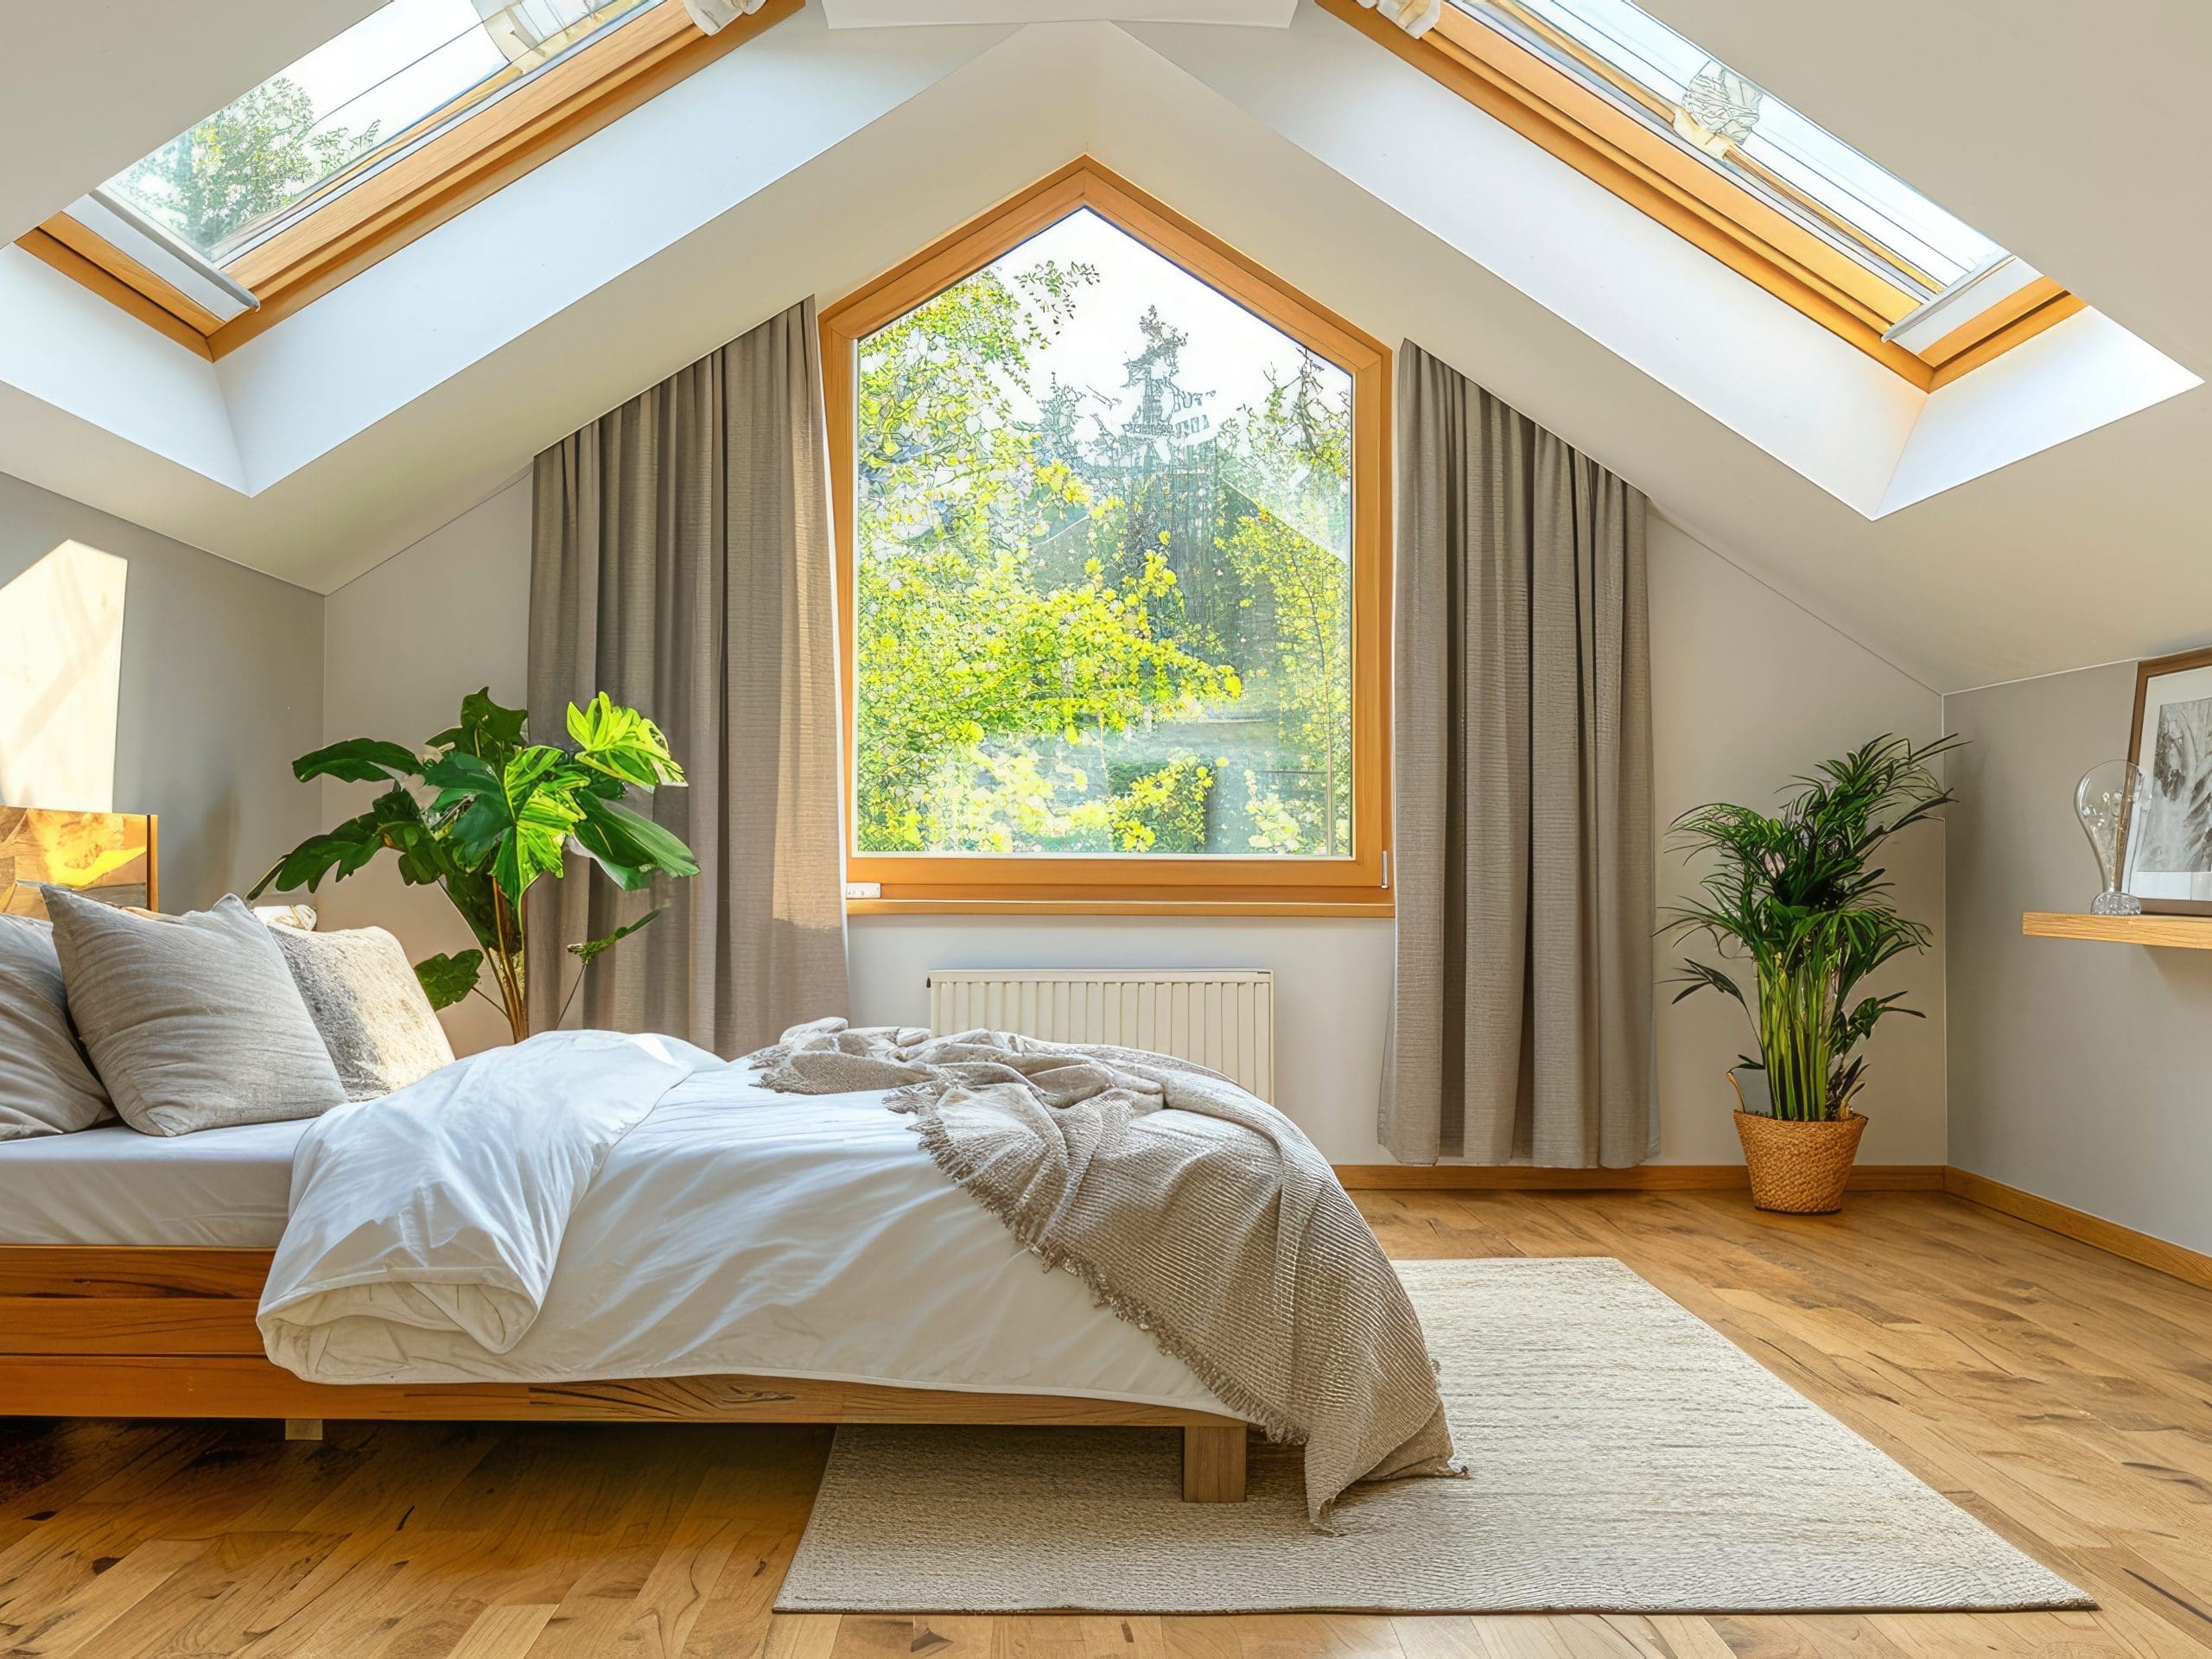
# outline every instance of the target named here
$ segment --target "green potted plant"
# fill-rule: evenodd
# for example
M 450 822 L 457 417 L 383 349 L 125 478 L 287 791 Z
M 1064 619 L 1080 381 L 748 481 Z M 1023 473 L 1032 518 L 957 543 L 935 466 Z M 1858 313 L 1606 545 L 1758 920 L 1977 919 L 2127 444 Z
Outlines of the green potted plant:
M 365 812 L 303 842 L 283 856 L 251 891 L 316 889 L 322 879 L 349 877 L 385 850 L 396 854 L 404 882 L 439 887 L 471 930 L 480 948 L 429 957 L 416 969 L 433 1007 L 444 1007 L 474 992 L 500 1008 L 517 1042 L 531 1033 L 525 986 L 524 894 L 541 877 L 562 878 L 565 852 L 578 851 L 626 891 L 646 887 L 657 874 L 688 878 L 700 869 L 683 840 L 623 803 L 631 791 L 685 784 L 660 729 L 636 710 L 613 704 L 604 692 L 567 715 L 569 747 L 530 742 L 524 712 L 496 704 L 484 690 L 463 698 L 458 724 L 429 739 L 422 753 L 390 741 L 357 738 L 325 747 L 295 761 L 296 777 L 390 784 Z M 568 945 L 579 962 L 577 984 L 598 956 L 659 915 L 656 909 L 601 938 Z M 487 968 L 496 998 L 480 983 Z
M 1880 1020 L 1892 1012 L 1922 1017 L 1901 1004 L 1902 993 L 1859 995 L 1862 982 L 1899 955 L 1928 948 L 1930 929 L 1897 912 L 1885 870 L 1873 862 L 1884 842 L 1955 799 L 1929 764 L 1960 741 L 1948 736 L 1922 746 L 1886 734 L 1822 766 L 1772 817 L 1740 805 L 1714 804 L 1694 808 L 1675 820 L 1671 840 L 1688 857 L 1709 856 L 1694 901 L 1675 907 L 1663 930 L 1709 939 L 1719 957 L 1749 966 L 1749 988 L 1723 966 L 1686 957 L 1680 1001 L 1704 988 L 1734 997 L 1753 1022 L 1758 1053 L 1739 1057 L 1739 1069 L 1764 1080 L 1766 1110 L 1753 1109 L 1737 1076 L 1736 1122 L 1759 1208 L 1819 1214 L 1839 1210 L 1866 1120 L 1852 1105 L 1866 1076 L 1861 1045 Z

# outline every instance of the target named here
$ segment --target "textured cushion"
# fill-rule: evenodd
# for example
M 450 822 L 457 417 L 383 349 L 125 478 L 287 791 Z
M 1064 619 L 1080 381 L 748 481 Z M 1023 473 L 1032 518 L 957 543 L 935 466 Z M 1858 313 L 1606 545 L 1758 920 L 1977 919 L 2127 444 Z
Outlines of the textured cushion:
M 47 898 L 73 1019 L 99 1075 L 124 1121 L 141 1131 L 169 1136 L 206 1128 L 316 1116 L 346 1098 L 334 1065 L 268 928 L 235 896 L 226 896 L 210 910 L 173 918 L 134 915 L 54 889 Z
M 287 923 L 270 923 L 270 930 L 334 1063 L 349 1100 L 377 1098 L 408 1085 L 454 1059 L 449 1042 L 399 942 L 385 930 L 372 928 L 319 933 Z
M 63 976 L 48 923 L 36 918 L 0 915 L 0 1141 L 86 1128 L 114 1115 L 106 1092 L 92 1071 L 73 1031 L 67 1009 Z

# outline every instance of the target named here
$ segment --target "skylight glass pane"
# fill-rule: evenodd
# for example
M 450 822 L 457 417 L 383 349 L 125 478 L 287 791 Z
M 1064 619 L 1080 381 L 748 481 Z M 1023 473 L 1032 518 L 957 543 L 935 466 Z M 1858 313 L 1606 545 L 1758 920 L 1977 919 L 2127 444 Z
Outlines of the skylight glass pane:
M 1688 149 L 1722 169 L 1910 294 L 1929 298 L 2004 253 L 1999 247 L 1794 110 L 1729 69 L 1629 0 L 1453 0 L 1459 9 L 1528 45 Z
M 389 0 L 389 3 L 109 181 L 106 188 L 219 266 L 316 198 L 498 93 L 600 29 L 644 10 L 653 0 Z

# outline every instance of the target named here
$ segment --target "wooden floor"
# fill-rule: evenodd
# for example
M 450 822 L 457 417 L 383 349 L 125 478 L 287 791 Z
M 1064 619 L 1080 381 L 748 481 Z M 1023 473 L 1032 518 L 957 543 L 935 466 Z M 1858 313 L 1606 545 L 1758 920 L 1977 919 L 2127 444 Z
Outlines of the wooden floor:
M 323 1444 L 284 1442 L 276 1426 L 0 1423 L 0 1659 L 336 1656 L 353 1659 L 555 1659 L 559 1656 L 982 1659 L 1287 1659 L 1307 1654 L 1386 1659 L 1944 1659 L 1999 1653 L 2069 1659 L 2177 1659 L 2212 1655 L 2212 1294 L 1939 1195 L 1865 1195 L 1840 1218 L 1762 1217 L 1735 1195 L 1359 1194 L 1395 1256 L 1611 1255 L 1623 1259 L 1943 1491 L 2100 1598 L 2096 1613 L 1782 1618 L 778 1618 L 768 1611 L 805 1515 L 827 1438 L 823 1431 L 677 1427 L 537 1427 L 334 1425 Z

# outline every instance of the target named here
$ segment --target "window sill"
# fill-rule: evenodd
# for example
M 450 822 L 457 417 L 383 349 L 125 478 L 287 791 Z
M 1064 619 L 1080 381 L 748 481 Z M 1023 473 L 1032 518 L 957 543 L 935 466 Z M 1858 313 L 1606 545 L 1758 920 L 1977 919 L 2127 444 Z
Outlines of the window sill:
M 1349 918 L 1389 918 L 1395 917 L 1395 899 L 1388 894 L 1371 899 L 1350 899 L 1087 898 L 906 897 L 849 899 L 844 905 L 848 917 L 944 915 L 1261 918 L 1301 917 Z

